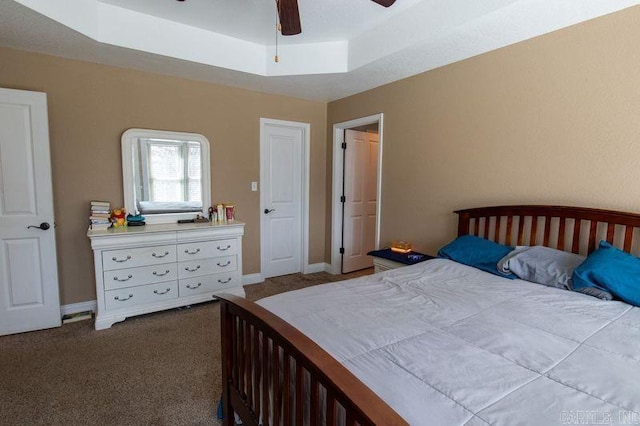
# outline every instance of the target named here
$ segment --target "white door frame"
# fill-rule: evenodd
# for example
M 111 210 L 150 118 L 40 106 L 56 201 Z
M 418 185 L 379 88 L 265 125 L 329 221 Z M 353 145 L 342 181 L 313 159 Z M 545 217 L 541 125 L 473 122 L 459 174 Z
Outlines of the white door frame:
M 264 273 L 266 270 L 266 260 L 264 255 L 266 238 L 265 239 L 266 230 L 264 224 L 264 217 L 263 210 L 265 209 L 264 200 L 264 194 L 262 185 L 266 180 L 266 171 L 263 165 L 263 150 L 265 146 L 265 137 L 264 126 L 269 125 L 291 127 L 303 130 L 302 165 L 302 175 L 303 180 L 302 189 L 302 252 L 302 273 L 310 273 L 309 260 L 309 203 L 310 159 L 310 124 L 308 123 L 280 120 L 264 118 L 260 118 L 260 205 L 259 209 L 260 221 L 260 235 L 261 281 L 264 281 Z
M 344 141 L 344 130 L 371 124 L 378 124 L 379 140 L 378 148 L 377 185 L 376 223 L 375 238 L 375 248 L 378 249 L 380 240 L 381 206 L 382 170 L 383 136 L 383 113 L 377 114 L 340 123 L 334 124 L 333 129 L 333 162 L 332 185 L 332 226 L 331 249 L 331 273 L 336 275 L 341 273 L 341 257 L 340 250 L 342 239 L 342 229 L 343 217 L 342 204 L 340 200 L 342 193 L 342 186 L 344 174 L 343 166 L 342 145 Z

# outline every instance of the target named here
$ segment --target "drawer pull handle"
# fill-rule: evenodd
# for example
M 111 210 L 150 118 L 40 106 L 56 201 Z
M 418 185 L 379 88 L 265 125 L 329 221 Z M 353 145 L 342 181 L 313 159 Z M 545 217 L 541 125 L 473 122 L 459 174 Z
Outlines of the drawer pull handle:
M 231 263 L 231 261 L 229 260 L 224 264 L 222 264 L 218 262 L 217 263 L 216 262 L 217 266 L 221 267 L 225 267 L 230 265 Z
M 189 289 L 196 289 L 198 288 L 203 284 L 201 283 L 196 284 L 198 285 L 192 286 L 189 284 L 188 284 L 185 286 Z
M 112 261 L 119 262 L 117 263 L 122 263 L 127 261 L 131 259 L 131 256 L 129 255 L 125 257 L 127 258 L 119 259 L 115 257 L 116 256 L 112 257 Z
M 130 274 L 126 277 L 128 278 L 120 279 L 116 276 L 113 278 L 115 282 L 116 281 L 121 282 L 125 282 L 129 280 L 134 276 Z
M 217 249 L 221 251 L 225 251 L 231 248 L 231 245 L 227 245 L 226 247 L 217 246 Z
M 129 294 L 127 298 L 122 298 L 122 300 L 119 296 L 115 296 L 114 299 L 114 300 L 122 302 L 126 301 L 132 298 L 133 296 L 133 294 Z
M 200 252 L 200 249 L 198 248 L 194 251 L 189 251 L 189 249 L 185 249 L 184 252 L 185 253 L 191 255 L 192 255 L 196 254 Z
M 193 268 L 185 267 L 185 269 L 186 271 L 191 272 L 197 271 L 202 266 L 198 265 L 196 267 L 192 269 Z
M 228 283 L 233 279 L 230 277 L 226 280 L 222 280 L 218 279 L 217 282 L 223 284 Z
M 170 270 L 165 270 L 165 272 L 163 273 L 158 273 L 157 271 L 153 271 L 153 275 L 158 276 L 164 276 L 168 274 L 169 272 L 170 274 Z
M 156 258 L 161 258 L 166 257 L 169 253 L 170 252 L 166 251 L 162 254 L 152 253 L 152 256 Z
M 154 294 L 161 295 L 168 294 L 166 293 L 170 292 L 170 288 L 167 288 L 166 290 L 167 291 L 161 292 L 158 290 L 154 290 Z

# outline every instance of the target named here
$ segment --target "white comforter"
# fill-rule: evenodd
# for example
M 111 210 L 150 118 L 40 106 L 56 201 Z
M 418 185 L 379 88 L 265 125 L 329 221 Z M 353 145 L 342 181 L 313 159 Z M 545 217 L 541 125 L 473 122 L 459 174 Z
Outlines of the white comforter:
M 296 327 L 319 344 L 380 396 L 412 425 L 487 425 L 640 424 L 640 310 L 621 302 L 604 302 L 589 296 L 517 280 L 508 280 L 448 260 L 436 259 L 416 265 L 356 279 L 312 287 L 267 298 L 258 302 Z

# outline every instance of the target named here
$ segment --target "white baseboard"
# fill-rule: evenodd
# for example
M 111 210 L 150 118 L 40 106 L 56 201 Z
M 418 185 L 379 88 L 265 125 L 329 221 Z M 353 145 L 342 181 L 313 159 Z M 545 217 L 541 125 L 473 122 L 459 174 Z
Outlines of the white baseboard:
M 264 278 L 261 273 L 253 273 L 255 274 L 250 274 L 242 276 L 242 284 L 245 285 L 255 284 L 260 283 L 264 281 Z
M 64 305 L 61 306 L 61 316 L 87 311 L 95 312 L 97 307 L 97 303 L 95 299 L 88 301 L 70 304 Z
M 341 273 L 341 268 L 339 262 L 334 268 L 332 264 L 328 264 L 328 268 L 326 272 L 327 272 L 333 275 L 340 275 Z
M 326 263 L 318 263 L 314 264 L 311 264 L 307 266 L 305 273 L 307 274 L 321 272 L 327 272 L 329 269 L 330 271 L 330 267 L 331 266 Z
M 308 274 L 320 272 L 327 272 L 331 273 L 331 265 L 327 263 L 318 263 L 314 264 L 311 264 L 307 266 L 303 274 Z M 261 273 L 255 273 L 242 276 L 242 281 L 243 285 L 247 285 L 260 283 L 266 280 Z

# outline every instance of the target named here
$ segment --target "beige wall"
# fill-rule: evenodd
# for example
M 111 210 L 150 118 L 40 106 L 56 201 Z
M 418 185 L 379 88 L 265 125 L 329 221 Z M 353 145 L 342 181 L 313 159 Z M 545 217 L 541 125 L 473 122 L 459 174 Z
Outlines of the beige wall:
M 212 201 L 233 201 L 236 206 L 238 218 L 246 222 L 243 260 L 245 274 L 259 272 L 259 192 L 250 192 L 250 181 L 259 181 L 259 117 L 307 122 L 311 125 L 310 215 L 310 263 L 324 262 L 325 161 L 326 121 L 326 104 L 244 90 L 13 50 L 0 48 L 0 87 L 47 92 L 48 100 L 57 236 L 59 272 L 62 304 L 67 304 L 95 299 L 92 252 L 85 234 L 88 223 L 88 202 L 93 199 L 110 200 L 114 206 L 123 204 L 120 139 L 123 130 L 134 127 L 194 132 L 204 134 L 211 141 Z
M 455 235 L 456 219 L 451 211 L 458 208 L 507 203 L 569 204 L 640 211 L 640 7 L 636 7 L 328 104 L 313 102 L 13 50 L 0 47 L 0 86 L 48 93 L 61 294 L 63 304 L 95 299 L 92 257 L 86 233 L 88 202 L 92 199 L 108 199 L 115 205 L 122 203 L 120 136 L 126 128 L 137 127 L 195 132 L 205 134 L 212 143 L 212 195 L 214 201 L 234 201 L 241 220 L 247 221 L 244 256 L 245 274 L 259 272 L 259 193 L 250 191 L 249 182 L 259 180 L 259 117 L 311 122 L 310 264 L 330 260 L 331 134 L 332 124 L 381 112 L 385 114 L 381 244 L 394 239 L 409 239 L 421 250 L 432 252 Z
M 562 204 L 640 211 L 640 6 L 479 56 L 328 104 L 328 127 L 330 137 L 332 124 L 384 112 L 384 135 L 381 244 L 387 244 L 392 239 L 407 239 L 430 254 L 455 235 L 455 209 L 487 205 L 526 203 Z M 327 158 L 327 187 L 330 192 L 332 148 L 329 139 Z M 327 237 L 325 257 L 330 259 L 330 241 Z

